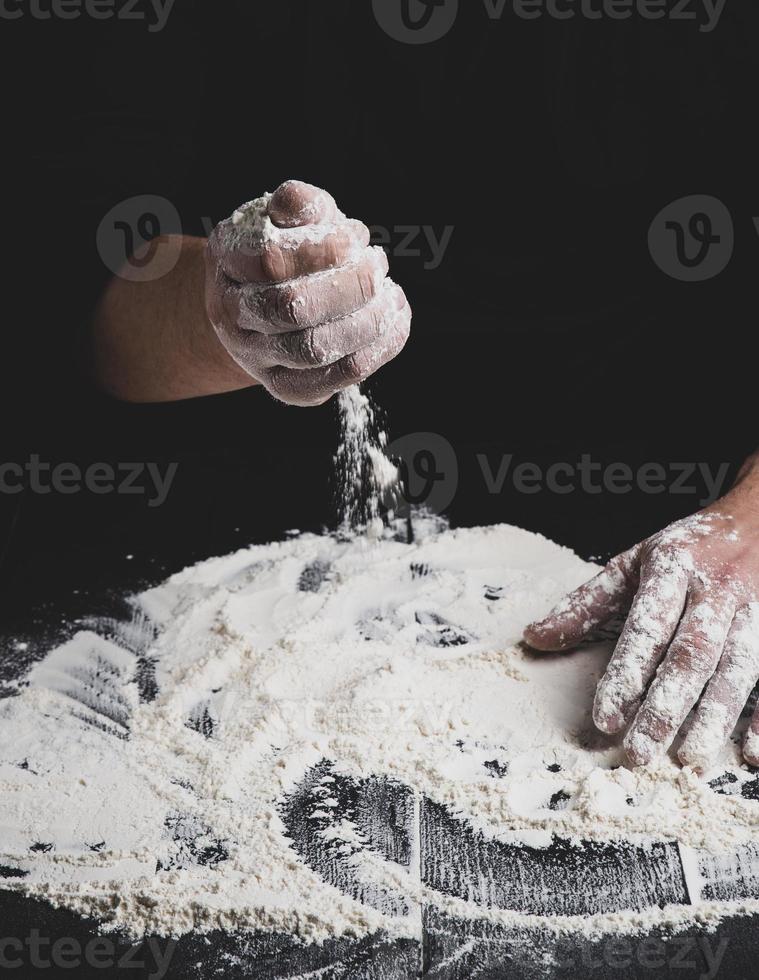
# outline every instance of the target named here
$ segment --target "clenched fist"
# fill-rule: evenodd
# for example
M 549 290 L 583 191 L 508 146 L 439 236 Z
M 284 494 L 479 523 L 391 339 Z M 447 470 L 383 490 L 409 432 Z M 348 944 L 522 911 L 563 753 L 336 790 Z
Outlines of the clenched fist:
M 287 181 L 274 192 L 244 206 L 215 228 L 206 248 L 206 310 L 219 339 L 236 363 L 278 399 L 289 404 L 307 406 L 322 404 L 339 390 L 360 382 L 398 354 L 408 339 L 412 314 L 402 289 L 387 278 L 388 264 L 383 249 L 369 246 L 370 233 L 362 223 L 345 217 L 327 192 L 298 181 Z

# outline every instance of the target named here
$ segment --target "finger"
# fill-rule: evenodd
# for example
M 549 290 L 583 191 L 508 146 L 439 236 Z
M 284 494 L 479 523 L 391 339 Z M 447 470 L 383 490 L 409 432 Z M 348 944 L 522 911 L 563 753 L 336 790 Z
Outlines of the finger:
M 383 288 L 379 295 L 364 307 L 337 320 L 322 324 L 316 327 L 265 338 L 258 335 L 268 347 L 264 355 L 268 360 L 270 365 L 298 370 L 328 366 L 381 340 L 389 319 L 399 311 L 399 288 L 387 290 Z
M 325 191 L 313 185 L 297 180 L 289 180 L 280 185 L 271 197 L 268 207 L 269 218 L 280 228 L 291 228 L 311 224 L 333 221 L 339 212 L 333 197 Z
M 358 259 L 362 251 L 369 245 L 370 231 L 361 222 L 350 219 L 342 219 L 335 223 L 326 223 L 279 230 L 266 240 L 247 243 L 243 240 L 224 239 L 225 221 L 211 243 L 211 249 L 225 275 L 234 283 L 275 283 L 331 269 Z
M 379 295 L 359 310 L 339 319 L 322 324 L 316 327 L 269 336 L 254 332 L 237 332 L 238 341 L 244 353 L 251 362 L 269 369 L 284 368 L 301 371 L 311 368 L 326 367 L 382 338 L 388 321 L 406 301 L 398 286 L 387 289 L 383 287 Z
M 678 753 L 678 757 L 683 764 L 702 770 L 708 767 L 732 733 L 743 709 L 759 677 L 759 604 L 752 604 L 739 609 L 732 623 L 719 664 L 697 708 L 693 722 Z
M 723 651 L 734 612 L 734 607 L 720 598 L 700 589 L 690 594 L 683 617 L 668 652 L 624 741 L 628 757 L 634 765 L 645 765 L 668 748 L 714 672 Z
M 289 404 L 307 406 L 319 405 L 328 400 L 335 392 L 363 381 L 400 352 L 409 337 L 411 317 L 411 311 L 402 290 L 388 279 L 384 290 L 391 294 L 391 302 L 383 318 L 381 336 L 372 343 L 326 367 L 297 370 L 286 368 L 273 368 L 264 379 L 265 386 L 276 398 Z
M 536 650 L 545 652 L 566 650 L 575 646 L 591 632 L 628 607 L 638 585 L 638 558 L 640 545 L 612 559 L 599 574 L 563 599 L 549 614 L 546 618 L 527 627 L 524 633 L 525 641 Z
M 359 260 L 336 269 L 292 280 L 290 282 L 267 287 L 245 287 L 245 303 L 251 308 L 257 308 L 260 319 L 264 323 L 263 332 L 270 333 L 289 332 L 296 328 L 314 327 L 350 314 L 364 306 L 379 293 L 388 271 L 388 260 L 383 248 L 366 248 Z
M 674 635 L 683 612 L 687 594 L 688 581 L 686 572 L 667 556 L 663 555 L 643 562 L 639 587 L 615 650 L 597 689 L 593 712 L 595 724 L 602 731 L 613 734 L 625 727 L 636 711 L 651 680 Z

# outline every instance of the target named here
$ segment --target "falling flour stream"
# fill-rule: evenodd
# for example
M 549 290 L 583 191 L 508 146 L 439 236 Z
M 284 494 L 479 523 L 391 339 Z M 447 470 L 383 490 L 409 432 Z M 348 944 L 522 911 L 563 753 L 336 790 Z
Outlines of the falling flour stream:
M 378 425 L 375 408 L 369 397 L 354 385 L 341 392 L 338 398 L 340 440 L 335 462 L 338 479 L 338 526 L 345 531 L 360 530 L 364 533 L 375 534 L 381 529 L 381 505 L 388 502 L 398 484 L 398 471 L 385 453 L 387 435 Z

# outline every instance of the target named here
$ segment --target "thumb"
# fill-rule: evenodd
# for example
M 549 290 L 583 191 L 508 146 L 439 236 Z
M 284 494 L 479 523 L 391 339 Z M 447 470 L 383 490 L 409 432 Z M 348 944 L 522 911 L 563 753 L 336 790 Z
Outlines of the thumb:
M 283 228 L 291 228 L 331 221 L 337 215 L 337 206 L 331 195 L 318 187 L 298 180 L 288 180 L 279 186 L 272 196 L 268 208 L 269 217 L 276 226 Z

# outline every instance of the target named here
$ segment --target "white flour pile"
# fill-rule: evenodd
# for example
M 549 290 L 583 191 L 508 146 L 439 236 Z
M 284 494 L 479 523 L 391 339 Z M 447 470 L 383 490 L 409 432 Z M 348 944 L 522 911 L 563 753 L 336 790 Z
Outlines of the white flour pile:
M 756 882 L 759 804 L 740 795 L 750 777 L 731 744 L 717 768 L 700 779 L 666 759 L 655 769 L 622 769 L 618 741 L 595 732 L 590 717 L 594 688 L 610 652 L 604 643 L 567 656 L 532 657 L 517 646 L 523 626 L 592 574 L 594 567 L 539 536 L 509 526 L 450 531 L 428 524 L 411 546 L 386 536 L 373 543 L 308 535 L 245 550 L 189 568 L 135 599 L 136 621 L 110 640 L 86 630 L 36 664 L 15 695 L 0 702 L 0 885 L 96 917 L 105 927 L 167 935 L 209 929 L 290 931 L 310 940 L 382 930 L 401 937 L 419 929 L 414 911 L 422 902 L 461 918 L 585 933 L 633 932 L 664 923 L 674 928 L 756 908 L 752 900 L 720 901 L 720 880 Z M 421 853 L 437 846 L 412 835 L 407 861 L 391 860 L 373 844 L 378 834 L 347 816 L 340 788 L 374 776 L 388 777 L 408 794 L 411 826 L 421 812 L 448 813 L 484 848 L 507 843 L 539 855 L 553 838 L 628 841 L 653 854 L 660 841 L 679 841 L 691 905 L 676 901 L 663 909 L 621 903 L 607 914 L 532 917 L 501 899 L 475 900 L 477 881 L 466 894 L 444 893 L 420 867 Z M 299 792 L 308 802 L 297 841 L 285 802 Z M 564 883 L 576 897 L 595 887 L 589 872 Z M 716 794 L 707 782 L 728 770 L 727 793 Z M 380 807 L 374 824 L 399 816 Z M 454 883 L 467 874 L 463 866 L 451 869 Z M 330 854 L 322 869 L 313 855 Z

